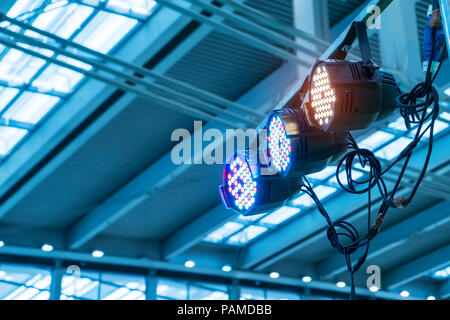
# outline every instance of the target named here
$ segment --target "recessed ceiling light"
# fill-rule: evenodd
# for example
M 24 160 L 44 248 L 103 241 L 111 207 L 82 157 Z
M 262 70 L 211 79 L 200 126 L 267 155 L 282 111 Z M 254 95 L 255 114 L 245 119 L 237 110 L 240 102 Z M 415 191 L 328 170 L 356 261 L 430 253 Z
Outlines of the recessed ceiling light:
M 429 296 L 428 295 L 427 300 L 435 300 L 437 299 L 433 296 Z
M 4 241 L 0 241 L 0 247 L 3 247 L 5 245 Z
M 404 290 L 402 291 L 401 291 L 400 295 L 405 298 L 408 297 L 409 297 L 410 293 L 408 291 Z
M 104 256 L 104 252 L 99 250 L 95 250 L 92 252 L 92 256 L 96 258 L 100 258 Z
M 340 288 L 344 288 L 346 285 L 346 283 L 342 281 L 340 281 L 336 283 L 336 286 Z
M 224 265 L 222 268 L 222 271 L 226 272 L 230 272 L 232 269 L 232 267 L 228 265 Z
M 444 90 L 446 91 L 444 91 L 447 96 L 450 96 L 450 87 L 446 89 Z
M 279 273 L 277 272 L 271 272 L 269 276 L 271 277 L 269 278 L 275 279 L 279 278 Z
M 312 278 L 309 276 L 303 276 L 302 279 L 302 281 L 307 283 L 312 281 Z
M 193 268 L 195 266 L 195 262 L 191 260 L 187 260 L 184 265 L 185 265 L 185 267 L 189 268 Z
M 40 248 L 44 251 L 49 252 L 53 250 L 53 246 L 49 244 L 45 244 Z
M 372 292 L 376 292 L 380 289 L 376 286 L 372 286 L 368 289 Z

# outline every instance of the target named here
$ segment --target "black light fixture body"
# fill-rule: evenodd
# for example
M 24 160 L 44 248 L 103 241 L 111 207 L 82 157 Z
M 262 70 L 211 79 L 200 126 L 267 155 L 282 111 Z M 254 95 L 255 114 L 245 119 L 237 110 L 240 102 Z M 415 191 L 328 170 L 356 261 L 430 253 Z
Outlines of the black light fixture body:
M 304 111 L 300 109 L 281 109 L 272 112 L 267 125 L 268 127 L 273 116 L 277 116 L 281 119 L 285 129 L 286 136 L 290 141 L 292 148 L 289 167 L 283 172 L 279 172 L 279 175 L 291 178 L 298 178 L 304 175 L 320 171 L 332 161 L 338 158 L 345 152 L 348 140 L 348 136 L 346 132 L 327 132 L 310 125 L 307 120 Z
M 325 131 L 343 132 L 368 128 L 373 122 L 381 120 L 392 114 L 396 106 L 396 98 L 398 91 L 395 79 L 391 74 L 379 68 L 370 57 L 370 50 L 365 24 L 354 24 L 353 27 L 358 36 L 362 60 L 357 62 L 347 61 L 338 59 L 320 60 L 316 62 L 308 79 L 309 87 L 308 98 L 305 102 L 305 110 L 309 123 Z

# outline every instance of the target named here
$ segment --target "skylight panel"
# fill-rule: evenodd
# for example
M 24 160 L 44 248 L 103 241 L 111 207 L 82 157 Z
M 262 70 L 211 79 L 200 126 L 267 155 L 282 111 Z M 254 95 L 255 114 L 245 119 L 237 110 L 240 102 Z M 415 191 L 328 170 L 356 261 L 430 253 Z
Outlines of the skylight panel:
M 0 126 L 0 156 L 4 156 L 8 154 L 25 136 L 27 134 L 27 130 L 4 126 Z
M 26 92 L 21 95 L 13 105 L 7 110 L 3 116 L 4 120 L 12 120 L 31 124 L 35 125 L 61 100 L 57 97 L 51 96 L 43 94 L 30 92 Z
M 118 300 L 122 297 L 128 294 L 130 291 L 129 289 L 125 287 L 121 287 L 104 297 L 103 300 Z
M 411 143 L 412 139 L 407 138 L 403 137 L 399 137 L 393 142 L 375 153 L 376 156 L 387 160 L 391 160 L 398 156 L 403 149 Z
M 287 206 L 283 206 L 270 214 L 263 218 L 260 222 L 264 224 L 274 225 L 278 225 L 296 215 L 300 212 L 300 209 L 298 208 L 291 207 Z
M 375 149 L 386 143 L 394 138 L 394 135 L 383 131 L 378 131 L 361 141 L 358 145 L 361 148 L 363 148 L 371 150 Z
M 228 300 L 228 294 L 224 293 L 226 292 L 216 291 L 214 291 L 212 292 L 206 296 L 201 298 L 201 300 Z
M 34 288 L 28 288 L 24 290 L 24 291 L 17 295 L 13 298 L 11 299 L 18 300 L 31 300 L 31 298 L 35 296 L 40 292 L 38 289 Z
M 32 24 L 34 27 L 51 32 L 59 36 L 67 39 L 78 29 L 80 28 L 82 24 L 94 10 L 92 7 L 76 4 L 74 3 L 67 5 L 67 1 L 62 1 L 64 2 L 50 4 L 44 9 L 48 12 L 41 13 Z M 28 32 L 27 36 L 36 34 Z
M 75 39 L 75 41 L 94 50 L 104 53 L 108 52 L 120 42 L 136 25 L 138 21 L 137 20 L 116 14 L 100 11 L 94 18 L 80 33 Z
M 154 7 L 156 6 L 156 2 L 152 0 L 109 0 L 107 3 L 107 7 L 119 13 L 128 14 L 134 15 L 143 18 L 149 15 Z
M 234 222 L 228 222 L 224 224 L 224 225 L 208 235 L 205 239 L 206 241 L 215 242 L 219 242 L 223 240 L 225 238 L 236 232 L 242 228 L 244 227 L 244 225 L 240 223 Z
M 434 135 L 438 134 L 440 132 L 449 127 L 450 126 L 446 123 L 439 120 L 437 120 L 435 121 L 434 130 Z M 413 129 L 409 135 L 409 137 L 414 138 L 417 131 L 417 129 Z M 422 130 L 428 127 L 430 123 L 430 121 L 428 121 L 423 124 Z M 424 135 L 423 137 L 428 138 L 430 137 L 430 130 L 428 130 Z
M 268 230 L 266 227 L 251 225 L 246 228 L 240 232 L 234 235 L 228 239 L 227 243 L 236 245 L 237 244 L 245 244 L 259 236 Z
M 440 115 L 441 118 L 445 120 L 450 121 L 450 113 L 448 112 L 442 112 Z
M 320 180 L 320 181 L 324 180 L 328 178 L 332 175 L 336 173 L 337 166 L 329 166 L 325 168 L 322 171 L 308 175 L 307 177 L 316 180 Z
M 261 214 L 251 215 L 249 216 L 239 215 L 237 219 L 239 221 L 245 222 L 250 221 L 255 221 L 259 219 L 268 213 L 263 213 Z
M 388 127 L 399 131 L 407 131 L 407 130 L 404 119 L 402 117 L 398 117 L 394 122 L 389 123 Z
M 185 283 L 181 282 L 177 282 L 169 280 L 164 279 L 160 279 L 158 282 L 157 289 L 157 295 L 160 296 L 167 297 L 175 299 L 182 300 L 187 298 L 187 287 Z
M 337 189 L 333 187 L 323 185 L 319 185 L 313 189 L 319 199 L 322 200 L 326 198 L 332 194 L 337 191 Z M 311 207 L 311 206 L 315 205 L 315 203 L 308 194 L 304 194 L 299 197 L 293 201 L 293 204 L 299 206 Z
M 156 6 L 156 2 L 152 0 L 86 0 L 74 2 L 67 0 L 58 1 L 30 0 L 17 0 L 7 14 L 9 17 L 16 18 L 31 24 L 35 27 L 55 34 L 63 38 L 72 40 L 102 53 L 109 53 L 128 34 L 136 27 L 140 19 L 148 17 Z M 15 121 L 35 125 L 39 123 L 61 100 L 60 96 L 73 92 L 77 85 L 85 78 L 84 74 L 52 64 L 48 64 L 45 60 L 34 57 L 18 50 L 0 46 L 1 53 L 0 64 L 0 110 L 5 121 Z M 27 130 L 12 128 L 0 127 L 0 155 L 7 155 L 16 144 L 27 134 Z M 91 66 L 60 55 L 56 58 L 87 70 L 92 70 Z M 51 50 L 35 48 L 24 44 L 19 45 L 49 56 L 56 56 Z M 3 21 L 2 25 L 13 31 L 21 31 L 19 27 Z M 48 40 L 48 39 L 32 31 L 26 30 L 25 35 Z M 75 48 L 66 48 L 72 52 L 80 54 Z M 28 84 L 31 91 L 25 91 Z
M 433 272 L 432 277 L 436 278 L 437 279 L 446 279 L 450 278 L 450 265 L 446 267 L 435 271 Z
M 19 0 L 14 3 L 14 4 L 9 11 L 8 10 L 7 16 L 14 18 L 26 12 L 32 11 L 33 10 L 41 6 L 44 0 Z
M 50 296 L 50 292 L 48 291 L 41 291 L 40 293 L 32 298 L 32 300 L 49 300 Z
M 2 111 L 11 101 L 19 92 L 19 90 L 14 88 L 12 88 L 0 87 L 0 111 Z
M 345 171 L 341 171 L 339 174 L 339 178 L 341 183 L 345 186 L 347 185 L 347 176 Z M 352 170 L 352 178 L 353 180 L 357 180 L 363 176 L 364 174 L 360 171 L 356 170 Z M 336 176 L 333 176 L 329 181 L 330 184 L 338 185 L 338 182 Z
M 17 85 L 21 85 L 30 81 L 31 79 L 41 67 L 45 64 L 44 60 L 25 54 L 18 50 L 14 49 L 10 49 L 0 62 L 0 79 L 7 81 L 11 81 Z
M 122 300 L 145 300 L 145 296 L 142 292 L 135 290 L 133 290 L 124 296 L 119 299 Z

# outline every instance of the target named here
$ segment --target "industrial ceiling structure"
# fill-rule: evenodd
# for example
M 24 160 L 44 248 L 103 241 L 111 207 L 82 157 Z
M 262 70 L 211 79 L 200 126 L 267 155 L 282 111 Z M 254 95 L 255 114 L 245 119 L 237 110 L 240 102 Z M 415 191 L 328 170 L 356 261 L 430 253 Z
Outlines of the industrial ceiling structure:
M 193 134 L 196 115 L 186 111 L 187 107 L 201 110 L 193 101 L 176 95 L 178 109 L 171 108 L 164 101 L 147 97 L 6 46 L 0 46 L 0 299 L 146 299 L 209 299 L 347 298 L 349 280 L 344 258 L 328 245 L 325 222 L 307 196 L 300 193 L 284 206 L 274 211 L 251 217 L 237 215 L 222 205 L 218 189 L 222 179 L 222 164 L 175 164 L 171 159 L 173 147 L 178 143 L 170 138 L 174 130 L 182 128 Z M 254 114 L 248 118 L 242 109 L 222 107 L 220 111 L 206 110 L 209 120 L 203 122 L 203 129 L 216 128 L 223 132 L 233 118 L 248 120 L 247 127 L 255 127 L 272 109 L 282 106 L 298 88 L 313 63 L 372 1 L 356 0 L 177 0 L 171 1 L 133 0 L 3 1 L 0 9 L 9 16 L 128 63 L 143 67 L 173 80 L 173 88 L 188 96 L 250 108 Z M 448 59 L 436 81 L 441 99 L 441 113 L 436 123 L 434 148 L 429 171 L 415 199 L 408 208 L 390 211 L 380 233 L 372 243 L 367 262 L 356 276 L 357 292 L 361 297 L 379 299 L 428 298 L 447 299 L 450 294 L 450 75 Z M 368 30 L 374 61 L 396 76 L 402 90 L 409 90 L 423 78 L 422 59 L 423 30 L 430 0 L 395 0 L 382 14 L 379 29 Z M 365 222 L 367 197 L 348 194 L 339 188 L 335 176 L 336 166 L 331 165 L 319 173 L 309 175 L 316 192 L 334 219 L 346 219 L 362 228 Z M 397 114 L 355 135 L 360 145 L 372 149 L 385 166 L 411 141 L 413 135 Z M 266 19 L 286 30 L 283 42 L 269 36 L 263 37 L 255 24 L 245 23 L 251 19 Z M 379 265 L 381 272 L 381 289 L 376 292 L 368 290 L 366 266 Z M 88 72 L 92 69 L 77 61 L 40 49 L 45 56 L 70 63 Z M 426 153 L 425 146 L 420 146 L 412 164 L 419 163 Z M 407 171 L 407 178 L 413 182 L 421 167 Z M 92 57 L 108 67 L 112 61 Z M 293 27 L 301 31 L 296 38 L 289 32 Z M 148 80 L 158 86 L 167 78 Z M 77 285 L 73 285 L 75 272 L 81 272 Z M 306 46 L 309 50 L 295 50 L 295 44 Z M 97 289 L 101 283 L 103 292 L 99 297 Z M 395 169 L 387 181 L 394 181 Z M 33 31 L 20 31 L 27 36 Z

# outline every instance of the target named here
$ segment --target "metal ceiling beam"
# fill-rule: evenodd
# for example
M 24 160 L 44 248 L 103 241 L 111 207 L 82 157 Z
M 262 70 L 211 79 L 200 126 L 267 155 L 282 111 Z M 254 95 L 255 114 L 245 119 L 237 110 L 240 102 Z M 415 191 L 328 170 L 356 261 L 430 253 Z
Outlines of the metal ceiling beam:
M 76 132 L 77 128 L 83 125 L 90 116 L 108 99 L 120 95 L 115 94 L 116 89 L 89 78 L 65 103 L 64 108 L 58 108 L 39 128 L 0 166 L 0 218 L 4 215 L 81 147 L 87 141 L 133 101 L 137 97 L 131 94 L 125 95 L 120 98 L 91 124 L 80 133 Z M 128 39 L 127 43 L 118 49 L 115 56 L 120 59 L 142 65 L 153 55 L 157 53 L 173 37 L 189 23 L 188 19 L 170 10 L 158 10 L 153 17 Z M 58 150 L 60 144 L 64 144 L 68 136 L 72 141 L 62 150 Z M 37 172 L 33 172 L 34 168 L 42 163 L 46 163 Z M 45 158 L 57 149 L 50 160 Z M 142 43 L 149 44 L 142 49 Z M 75 137 L 70 137 L 75 133 Z
M 369 254 L 366 259 L 369 261 L 394 250 L 399 246 L 407 242 L 409 238 L 413 237 L 414 235 L 423 231 L 432 232 L 434 229 L 450 222 L 450 216 L 447 210 L 450 205 L 450 201 L 444 201 L 396 224 L 381 232 L 371 241 Z M 320 275 L 326 278 L 330 278 L 347 270 L 347 268 L 344 257 L 337 253 L 318 265 Z M 354 256 L 359 256 L 358 250 Z
M 428 274 L 434 270 L 444 267 L 450 264 L 450 245 L 440 248 L 402 266 L 387 273 L 383 278 L 384 287 L 390 290 L 394 289 Z
M 325 220 L 314 210 L 299 216 L 299 218 L 280 228 L 276 232 L 269 234 L 246 248 L 243 252 L 240 261 L 240 267 L 245 268 L 251 268 L 255 267 L 260 268 L 259 264 L 267 266 L 297 251 L 308 238 L 325 229 L 327 225 Z M 367 196 L 344 194 L 323 203 L 330 214 L 330 217 L 335 221 L 346 217 L 356 210 L 354 208 L 364 208 L 367 204 Z M 445 163 L 450 157 L 450 149 L 447 147 L 450 142 L 450 134 L 437 139 L 434 143 L 434 152 L 430 162 L 429 171 Z M 420 151 L 415 153 L 411 160 L 411 163 L 422 163 L 426 153 L 426 149 L 421 148 Z M 346 211 L 342 208 L 348 208 Z M 376 199 L 375 194 L 373 199 Z M 351 203 L 351 208 L 348 207 Z
M 186 8 L 184 8 L 178 4 L 167 0 L 155 0 L 160 4 L 179 12 L 203 24 L 211 26 L 217 31 L 240 40 L 249 45 L 257 49 L 262 50 L 287 61 L 293 62 L 305 67 L 310 67 L 311 63 L 302 59 L 291 53 L 279 47 L 275 46 L 252 35 L 230 26 L 222 22 L 218 22 L 212 19 L 207 16 Z
M 24 225 L 18 225 L 2 224 L 0 227 L 0 240 L 4 241 L 6 246 L 10 245 L 31 248 L 39 248 L 45 243 L 51 244 L 56 250 L 66 250 L 65 232 L 60 230 L 51 228 L 40 228 Z M 136 258 L 145 257 L 152 259 L 161 259 L 159 242 L 155 241 L 148 241 L 106 236 L 100 236 L 86 245 L 79 249 L 86 252 L 91 252 L 95 250 L 103 250 L 105 254 Z
M 71 264 L 81 263 L 79 264 L 87 263 L 91 268 L 100 267 L 104 269 L 110 267 L 115 269 L 122 268 L 127 271 L 131 268 L 146 270 L 172 272 L 177 273 L 177 277 L 184 276 L 187 278 L 198 277 L 201 279 L 205 277 L 214 277 L 219 281 L 246 280 L 260 283 L 262 286 L 266 285 L 281 286 L 285 287 L 318 290 L 336 294 L 348 295 L 349 288 L 339 288 L 333 283 L 314 281 L 307 283 L 298 278 L 282 277 L 275 279 L 270 278 L 267 274 L 253 272 L 234 270 L 230 272 L 224 272 L 219 269 L 207 268 L 203 267 L 187 268 L 182 265 L 166 262 L 148 259 L 140 259 L 111 256 L 106 255 L 100 258 L 96 258 L 89 254 L 79 252 L 55 250 L 50 252 L 45 252 L 39 249 L 11 246 L 6 245 L 0 248 L 0 257 L 10 257 L 19 262 L 22 257 L 26 263 L 30 263 L 30 259 L 38 259 L 41 263 L 46 260 L 52 265 L 55 261 L 68 262 Z M 381 290 L 375 293 L 370 292 L 368 289 L 359 287 L 355 289 L 359 296 L 382 299 L 392 299 L 397 300 L 402 299 L 398 294 Z M 411 299 L 421 299 L 416 297 L 408 297 Z

